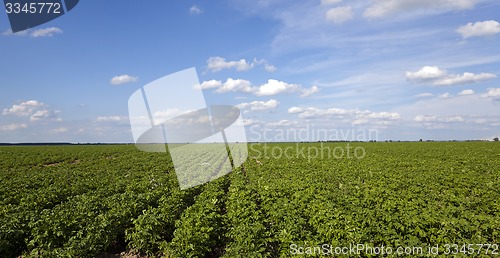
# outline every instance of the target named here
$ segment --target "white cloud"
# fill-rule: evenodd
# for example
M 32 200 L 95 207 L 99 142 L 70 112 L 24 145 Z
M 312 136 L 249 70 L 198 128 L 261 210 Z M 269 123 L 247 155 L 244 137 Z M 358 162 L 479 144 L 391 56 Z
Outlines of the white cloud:
M 196 85 L 195 88 L 198 89 L 209 89 L 218 88 L 222 86 L 222 82 L 218 80 L 210 80 L 208 81 L 203 81 L 200 85 Z
M 463 117 L 459 116 L 447 116 L 441 117 L 443 116 L 429 115 L 419 115 L 414 118 L 414 121 L 419 122 L 434 122 L 447 123 L 460 122 L 464 122 L 465 120 Z
M 399 120 L 400 120 L 401 116 L 398 112 L 373 112 L 369 110 L 350 109 L 334 108 L 323 109 L 314 107 L 300 108 L 302 107 L 292 107 L 288 109 L 288 113 L 293 114 L 297 114 L 299 118 L 306 119 L 323 119 L 331 122 L 331 119 L 334 118 L 340 119 L 340 122 L 343 123 L 347 122 L 354 126 L 355 125 L 369 125 L 379 127 L 386 127 L 390 125 Z
M 70 130 L 66 127 L 58 127 L 60 128 L 55 128 L 51 130 L 51 133 L 57 134 L 67 132 Z
M 128 117 L 126 116 L 100 116 L 96 118 L 97 123 L 98 122 L 116 122 L 127 121 L 128 119 Z
M 454 10 L 460 10 L 469 9 L 473 8 L 478 1 L 476 0 L 376 0 L 367 8 L 366 8 L 363 14 L 366 18 L 378 18 L 394 14 L 397 14 L 405 12 L 440 11 L 440 12 Z
M 486 21 L 472 23 L 469 23 L 463 26 L 459 27 L 456 31 L 458 33 L 464 38 L 475 37 L 486 36 L 490 36 L 495 34 L 500 33 L 500 23 L 494 20 L 490 20 Z
M 438 97 L 421 99 L 413 103 L 397 107 L 397 111 L 403 115 L 404 126 L 416 126 L 415 130 L 422 128 L 430 130 L 445 129 L 439 133 L 441 139 L 462 139 L 481 138 L 483 134 L 496 132 L 500 125 L 500 110 L 497 103 L 491 98 L 486 98 L 489 91 L 493 97 L 495 92 L 491 89 L 481 95 L 477 93 L 464 95 L 459 94 L 444 101 Z M 421 137 L 427 133 L 420 131 L 416 132 L 414 137 Z M 433 138 L 437 136 L 434 132 L 427 136 Z M 409 127 L 407 131 L 413 131 Z M 500 96 L 500 89 L 497 94 Z M 469 93 L 466 89 L 466 93 Z
M 292 121 L 284 119 L 276 122 L 266 123 L 266 126 L 276 127 L 280 127 L 287 126 L 285 127 L 292 126 L 296 126 L 300 124 L 300 123 L 296 121 Z
M 264 67 L 264 69 L 268 72 L 272 72 L 276 71 L 277 68 L 273 65 L 269 64 L 265 64 Z
M 482 97 L 491 98 L 500 100 L 500 88 L 489 88 L 487 92 L 484 94 L 482 94 Z
M 489 89 L 487 92 L 481 95 L 476 94 L 455 96 L 444 101 L 437 96 L 433 98 L 429 98 L 419 99 L 418 101 L 397 107 L 398 112 L 405 115 L 407 119 L 423 114 L 433 115 L 446 117 L 459 115 L 464 117 L 474 115 L 489 114 L 498 116 L 500 111 L 497 104 L 484 98 L 495 95 L 493 89 Z M 497 91 L 500 97 L 500 90 Z M 489 96 L 488 93 L 492 93 Z
M 155 124 L 160 124 L 168 120 L 181 115 L 189 112 L 193 110 L 183 110 L 176 108 L 169 108 L 171 109 L 162 110 L 154 112 L 152 116 Z
M 361 118 L 361 117 L 365 118 L 384 119 L 399 119 L 400 117 L 399 113 L 383 112 L 372 112 L 368 110 L 350 109 L 334 108 L 322 109 L 314 107 L 301 108 L 299 107 L 293 107 L 288 110 L 289 113 L 294 114 L 299 114 L 299 118 L 315 118 L 325 116 L 327 117 L 332 116 L 340 116 L 338 117 L 351 116 Z
M 234 68 L 238 71 L 245 71 L 249 70 L 253 68 L 254 64 L 246 61 L 245 59 L 241 59 L 238 61 L 226 61 L 226 59 L 221 57 L 212 57 L 207 60 L 207 69 L 210 71 L 215 72 L 220 71 L 224 69 L 230 69 Z
M 274 79 L 270 79 L 265 83 L 259 86 L 252 86 L 251 82 L 247 80 L 239 79 L 235 79 L 229 78 L 223 83 L 218 80 L 211 80 L 202 82 L 200 85 L 196 85 L 195 88 L 200 89 L 216 89 L 215 93 L 237 92 L 246 93 L 251 93 L 258 96 L 270 96 L 279 94 L 283 93 L 287 93 L 300 92 L 302 97 L 306 97 L 314 94 L 320 91 L 317 86 L 313 86 L 310 88 L 305 88 L 298 84 L 294 84 L 276 80 Z
M 249 126 L 259 124 L 262 122 L 257 120 L 251 119 L 243 119 L 243 125 L 245 126 Z
M 114 85 L 118 85 L 128 83 L 136 82 L 138 78 L 136 77 L 125 74 L 123 75 L 121 75 L 113 77 L 110 81 L 110 83 Z
M 353 18 L 353 12 L 351 7 L 350 6 L 347 6 L 343 7 L 338 7 L 329 9 L 326 13 L 326 20 L 334 23 L 338 25 L 339 25 Z
M 44 104 L 36 100 L 28 100 L 30 101 L 21 102 L 23 103 L 13 105 L 11 108 L 7 108 L 3 110 L 3 115 L 12 115 L 23 116 L 27 116 L 31 115 L 34 110 L 40 107 L 44 106 Z
M 256 65 L 263 65 L 265 70 L 268 72 L 272 72 L 276 71 L 277 68 L 273 65 L 271 63 L 270 65 L 268 61 L 264 59 L 260 59 L 254 58 L 253 63 L 251 64 Z
M 433 115 L 419 115 L 414 118 L 414 121 L 419 122 L 424 122 L 435 121 L 437 120 L 437 116 Z
M 321 0 L 321 4 L 324 5 L 332 5 L 342 2 L 342 0 Z
M 275 109 L 278 105 L 279 103 L 278 101 L 274 99 L 270 99 L 269 101 L 255 101 L 247 103 L 242 103 L 238 105 L 237 106 L 237 107 L 242 109 L 249 108 L 253 111 L 266 111 Z
M 62 121 L 62 119 L 57 115 L 62 112 L 55 110 L 51 110 L 43 103 L 36 100 L 28 100 L 30 101 L 25 101 L 18 104 L 13 105 L 11 108 L 7 108 L 3 110 L 3 115 L 27 116 L 30 116 L 30 121 Z
M 13 123 L 11 124 L 5 125 L 1 125 L 0 127 L 0 131 L 15 131 L 15 130 L 27 128 L 27 125 L 25 123 L 17 124 Z
M 400 115 L 399 113 L 391 112 L 372 112 L 374 113 L 369 113 L 365 116 L 369 118 L 382 119 L 386 119 L 395 120 L 400 119 Z
M 465 89 L 467 90 L 463 90 L 459 93 L 457 94 L 460 96 L 462 96 L 471 95 L 475 93 L 474 91 L 470 89 Z
M 258 87 L 258 88 L 255 93 L 258 96 L 266 96 L 275 95 L 286 92 L 288 93 L 290 92 L 294 92 L 299 90 L 300 86 L 296 84 L 292 84 L 281 81 L 280 81 L 273 79 L 269 79 L 268 82 Z
M 418 70 L 419 71 L 413 72 L 407 71 L 406 74 L 407 79 L 414 81 L 421 82 L 429 81 L 430 80 L 440 78 L 446 75 L 446 71 L 440 69 L 436 66 L 425 66 Z
M 218 88 L 215 92 L 217 93 L 234 92 L 252 93 L 255 89 L 252 87 L 250 82 L 246 80 L 240 79 L 236 79 L 228 78 L 225 83 Z
M 201 14 L 204 11 L 201 8 L 195 5 L 194 5 L 190 7 L 189 12 L 190 14 L 195 15 Z
M 62 121 L 62 118 L 61 118 L 57 115 L 61 112 L 60 111 L 54 110 L 49 110 L 45 109 L 43 110 L 39 110 L 34 113 L 30 118 L 30 121 Z
M 29 35 L 30 30 L 25 30 L 14 33 L 13 33 L 11 29 L 8 29 L 1 34 L 4 36 L 14 36 L 12 35 L 19 36 L 25 36 Z
M 14 33 L 13 33 L 11 29 L 8 29 L 2 33 L 2 35 L 7 36 L 27 36 L 36 37 L 50 37 L 56 34 L 61 34 L 63 33 L 62 29 L 55 27 L 49 27 L 51 28 L 47 28 L 34 30 L 29 29 Z
M 252 65 L 256 66 L 259 65 L 264 66 L 264 70 L 266 70 L 268 72 L 272 72 L 276 71 L 277 68 L 273 65 L 271 63 L 270 65 L 268 61 L 264 59 L 260 59 L 254 58 L 253 61 Z
M 423 83 L 430 84 L 437 86 L 447 86 L 463 84 L 467 84 L 479 82 L 485 80 L 496 78 L 496 75 L 488 73 L 482 73 L 476 74 L 468 72 L 461 74 L 448 74 L 448 72 L 439 68 L 436 66 L 425 66 L 415 72 L 406 71 L 406 78 L 411 81 L 419 83 Z
M 477 82 L 494 78 L 496 78 L 496 75 L 488 73 L 483 73 L 477 74 L 466 72 L 461 75 L 450 75 L 446 77 L 437 80 L 433 82 L 433 85 L 442 86 L 446 86 L 462 84 L 476 83 Z
M 288 109 L 288 113 L 292 114 L 296 114 L 301 113 L 305 110 L 304 109 L 300 107 L 292 107 Z
M 314 85 L 314 86 L 310 87 L 312 88 L 306 89 L 302 89 L 302 94 L 299 96 L 303 97 L 307 97 L 312 95 L 318 92 L 319 92 L 319 88 L 318 87 Z
M 447 92 L 438 96 L 439 99 L 447 99 L 452 97 L 453 96 L 449 93 Z
M 414 96 L 420 98 L 431 97 L 435 95 L 431 93 L 430 93 L 421 93 Z
M 247 71 L 253 68 L 258 65 L 262 65 L 266 71 L 270 72 L 274 72 L 276 70 L 275 66 L 268 63 L 267 60 L 263 59 L 257 60 L 259 59 L 254 58 L 253 62 L 248 61 L 245 59 L 241 59 L 237 61 L 228 61 L 224 58 L 216 56 L 218 57 L 210 57 L 207 61 L 207 70 L 213 72 L 217 72 L 226 69 L 236 69 L 236 71 Z
M 38 29 L 30 33 L 31 36 L 36 38 L 37 37 L 50 37 L 54 35 L 55 34 L 62 34 L 63 32 L 60 28 L 54 27 L 49 27 L 51 28 L 39 29 Z

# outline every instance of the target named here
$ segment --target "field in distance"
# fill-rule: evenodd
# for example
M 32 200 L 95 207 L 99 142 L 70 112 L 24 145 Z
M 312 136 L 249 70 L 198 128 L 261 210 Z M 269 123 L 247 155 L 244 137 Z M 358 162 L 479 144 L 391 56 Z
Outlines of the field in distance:
M 319 251 L 321 246 L 346 247 L 358 244 L 369 247 L 422 247 L 425 255 L 429 247 L 439 246 L 440 255 L 446 252 L 446 244 L 490 245 L 490 254 L 500 242 L 500 144 L 496 142 L 395 142 L 391 143 L 287 143 L 249 144 L 249 157 L 242 167 L 210 183 L 180 191 L 170 158 L 164 153 L 143 153 L 131 145 L 8 146 L 0 148 L 0 257 L 96 257 L 104 254 L 135 253 L 145 256 L 191 257 L 288 257 L 303 251 Z

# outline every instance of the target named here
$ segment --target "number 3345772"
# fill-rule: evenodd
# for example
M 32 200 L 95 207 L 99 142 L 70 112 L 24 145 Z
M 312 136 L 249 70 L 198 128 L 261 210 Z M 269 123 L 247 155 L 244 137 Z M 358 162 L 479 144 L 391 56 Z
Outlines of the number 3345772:
M 17 14 L 21 13 L 30 14 L 40 13 L 39 14 L 45 13 L 50 14 L 60 14 L 61 12 L 61 4 L 59 3 L 26 3 L 22 4 L 18 3 L 5 3 L 6 11 L 9 14 L 13 13 Z

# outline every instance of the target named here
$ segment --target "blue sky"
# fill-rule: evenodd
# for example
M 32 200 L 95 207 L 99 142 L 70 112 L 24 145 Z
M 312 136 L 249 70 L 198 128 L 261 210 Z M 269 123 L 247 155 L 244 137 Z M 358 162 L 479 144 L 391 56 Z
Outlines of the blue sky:
M 500 135 L 500 4 L 493 0 L 382 0 L 246 1 L 82 1 L 66 15 L 27 31 L 11 34 L 6 13 L 0 16 L 0 112 L 0 142 L 132 142 L 128 113 L 128 98 L 136 90 L 155 79 L 191 67 L 196 67 L 206 98 L 214 102 L 240 106 L 250 140 L 282 140 L 277 135 L 292 130 L 324 131 L 329 139 L 362 138 L 369 132 L 377 131 L 377 140 L 459 139 L 491 139 Z M 315 133 L 308 133 L 307 140 L 320 140 Z

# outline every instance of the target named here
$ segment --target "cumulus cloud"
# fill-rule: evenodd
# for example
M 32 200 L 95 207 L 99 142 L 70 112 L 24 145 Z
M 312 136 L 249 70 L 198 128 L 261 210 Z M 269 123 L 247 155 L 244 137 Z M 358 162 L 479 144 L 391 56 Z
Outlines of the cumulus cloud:
M 270 65 L 268 61 L 264 59 L 260 59 L 254 58 L 254 59 L 252 64 L 256 66 L 257 65 L 259 65 L 264 66 L 264 70 L 266 70 L 268 72 L 272 72 L 276 71 L 277 68 L 273 65 L 271 63 Z
M 440 78 L 446 75 L 446 71 L 440 69 L 436 66 L 424 66 L 419 70 L 415 72 L 406 71 L 406 75 L 407 79 L 414 81 L 420 82 L 424 82 L 435 79 Z
M 484 94 L 481 95 L 482 97 L 491 98 L 496 100 L 500 100 L 500 88 L 488 88 L 488 91 Z
M 489 79 L 496 78 L 496 75 L 488 73 L 483 73 L 477 74 L 466 72 L 461 75 L 448 75 L 447 77 L 443 78 L 440 79 L 433 82 L 433 85 L 442 86 L 448 86 L 462 84 L 476 83 L 477 82 Z
M 24 116 L 28 116 L 32 114 L 35 109 L 45 106 L 44 105 L 43 103 L 36 100 L 29 100 L 27 101 L 21 102 L 20 104 L 16 104 L 11 107 L 12 108 L 7 108 L 3 110 L 3 115 L 11 115 Z
M 371 5 L 366 8 L 363 14 L 366 18 L 380 18 L 385 16 L 407 12 L 437 11 L 442 11 L 460 10 L 469 9 L 473 8 L 478 1 L 476 0 L 375 0 Z
M 50 37 L 56 34 L 61 34 L 63 33 L 62 29 L 55 27 L 51 27 L 47 28 L 34 30 L 30 30 L 30 29 L 22 31 L 15 33 L 13 33 L 11 29 L 9 29 L 3 32 L 2 35 L 7 36 L 30 36 L 35 38 L 40 37 Z
M 462 96 L 471 95 L 475 93 L 474 91 L 470 89 L 465 89 L 467 90 L 463 90 L 457 94 L 460 96 Z
M 269 72 L 273 72 L 276 71 L 277 68 L 273 65 L 269 64 L 265 64 L 264 67 L 265 70 Z
M 129 83 L 135 82 L 139 79 L 137 77 L 125 74 L 123 75 L 121 75 L 113 77 L 110 81 L 111 84 L 116 85 L 124 84 Z
M 325 109 L 313 107 L 308 107 L 304 108 L 300 107 L 292 107 L 288 109 L 288 113 L 295 114 L 302 119 L 319 119 L 323 121 L 328 121 L 329 123 L 334 119 L 341 123 L 349 123 L 353 126 L 359 126 L 368 125 L 370 126 L 384 128 L 397 122 L 401 117 L 399 113 L 393 112 L 373 112 L 369 110 L 334 108 L 329 108 Z
M 253 68 L 258 65 L 262 65 L 266 71 L 270 72 L 274 72 L 276 69 L 276 67 L 270 64 L 264 59 L 256 59 L 255 57 L 253 61 L 248 61 L 245 59 L 241 59 L 237 61 L 228 61 L 224 58 L 216 56 L 218 57 L 210 57 L 207 61 L 207 70 L 213 72 L 217 72 L 226 69 L 234 69 L 237 71 L 247 71 Z
M 326 19 L 327 21 L 335 23 L 337 25 L 339 25 L 353 18 L 353 14 L 352 7 L 348 6 L 344 6 L 346 7 L 338 7 L 329 9 L 326 13 Z
M 100 116 L 96 118 L 97 123 L 98 122 L 117 122 L 128 121 L 128 117 L 126 116 Z
M 385 119 L 396 120 L 400 118 L 400 114 L 399 113 L 391 112 L 368 112 L 368 114 L 366 114 L 366 117 L 370 118 L 381 119 Z
M 453 96 L 449 93 L 448 92 L 444 93 L 438 96 L 439 99 L 447 99 L 452 97 Z
M 294 92 L 298 90 L 299 90 L 300 86 L 296 84 L 292 84 L 272 79 L 269 79 L 268 82 L 258 87 L 258 88 L 255 93 L 258 96 L 266 96 L 275 95 L 286 92 Z
M 320 91 L 317 86 L 313 86 L 310 88 L 303 88 L 301 85 L 289 83 L 272 79 L 269 79 L 267 83 L 261 85 L 255 90 L 255 95 L 260 96 L 268 96 L 275 95 L 283 93 L 287 93 L 300 92 L 302 97 L 306 97 L 314 94 Z
M 189 13 L 193 15 L 198 15 L 202 13 L 204 11 L 201 8 L 195 5 L 192 5 L 189 10 Z
M 311 86 L 313 87 L 306 89 L 308 88 L 302 89 L 302 94 L 299 96 L 303 97 L 307 97 L 312 95 L 318 92 L 319 92 L 319 88 L 318 87 L 314 85 L 315 86 Z
M 35 121 L 62 121 L 62 119 L 57 115 L 62 112 L 55 110 L 51 110 L 48 106 L 43 103 L 36 100 L 27 100 L 29 101 L 24 101 L 19 104 L 15 104 L 10 108 L 5 108 L 2 114 L 5 115 L 26 116 L 30 116 L 30 121 L 34 122 Z
M 494 78 L 496 78 L 496 75 L 488 73 L 482 73 L 476 74 L 468 72 L 461 74 L 450 74 L 445 70 L 443 70 L 436 66 L 425 66 L 415 72 L 406 71 L 406 78 L 410 81 L 418 83 L 424 83 L 433 85 L 438 86 L 448 86 L 474 83 Z
M 448 92 L 444 92 L 446 93 L 438 94 L 427 93 L 417 94 L 416 97 L 424 98 L 427 97 L 436 97 L 439 99 L 449 99 L 454 97 L 455 96 Z M 457 96 L 466 96 L 475 94 L 475 92 L 474 91 L 470 89 L 465 89 L 467 90 L 463 90 L 458 93 Z
M 15 131 L 15 130 L 27 128 L 27 125 L 24 123 L 17 124 L 15 123 L 11 123 L 13 124 L 4 125 L 0 125 L 0 131 Z
M 288 109 L 288 113 L 292 114 L 296 114 L 304 112 L 304 109 L 300 107 L 292 107 Z
M 458 33 L 465 39 L 466 38 L 472 37 L 489 36 L 494 35 L 498 33 L 500 33 L 500 23 L 494 20 L 489 20 L 487 21 L 477 22 L 473 23 L 469 23 L 463 26 L 459 27 L 456 31 Z
M 159 124 L 164 122 L 175 117 L 177 117 L 183 114 L 193 111 L 194 110 L 183 110 L 176 108 L 168 108 L 170 109 L 156 111 L 152 114 L 153 120 L 155 124 Z
M 224 84 L 220 85 L 218 89 L 214 92 L 218 93 L 235 92 L 250 93 L 255 91 L 256 90 L 252 87 L 250 82 L 246 80 L 240 79 L 236 79 L 228 78 Z
M 261 123 L 261 121 L 252 119 L 243 119 L 243 125 L 245 126 L 249 126 L 259 124 Z
M 431 97 L 435 95 L 431 93 L 426 92 L 428 93 L 422 93 L 415 95 L 415 97 L 422 98 Z
M 275 127 L 281 127 L 286 126 L 284 127 L 295 126 L 300 125 L 300 123 L 296 121 L 292 121 L 284 119 L 285 120 L 280 120 L 276 122 L 274 122 L 266 123 L 266 126 Z
M 50 37 L 54 35 L 55 34 L 62 34 L 63 32 L 60 28 L 54 27 L 49 27 L 51 28 L 39 29 L 38 29 L 30 33 L 31 36 L 36 38 L 37 37 Z
M 196 85 L 195 88 L 204 89 L 216 89 L 215 93 L 237 92 L 246 93 L 250 93 L 259 96 L 270 96 L 279 94 L 284 93 L 291 93 L 296 92 L 301 93 L 300 97 L 306 97 L 314 94 L 320 91 L 317 86 L 313 86 L 310 88 L 305 88 L 298 84 L 294 84 L 281 81 L 273 79 L 270 79 L 265 83 L 259 86 L 252 86 L 251 82 L 247 80 L 239 79 L 235 79 L 229 78 L 223 83 L 217 80 L 211 80 L 202 82 L 200 85 Z
M 30 117 L 30 121 L 62 121 L 62 117 L 61 119 L 58 115 L 60 112 L 61 111 L 44 109 L 45 110 L 39 110 L 37 111 Z
M 30 30 L 25 30 L 14 33 L 13 32 L 11 29 L 8 29 L 1 34 L 4 36 L 25 36 L 29 35 Z
M 230 69 L 234 68 L 238 71 L 246 71 L 252 69 L 254 65 L 255 64 L 247 62 L 245 59 L 241 59 L 238 61 L 226 61 L 226 59 L 221 57 L 212 57 L 207 60 L 207 69 L 210 71 L 215 72 L 220 71 L 224 69 Z
M 324 5 L 332 5 L 342 2 L 342 0 L 321 0 L 321 4 Z
M 57 134 L 62 133 L 68 132 L 70 130 L 66 127 L 57 127 L 59 128 L 55 128 L 51 130 L 51 133 Z
M 251 108 L 250 109 L 250 110 L 255 111 L 266 111 L 275 109 L 278 105 L 279 103 L 278 101 L 274 99 L 270 99 L 269 101 L 255 101 L 246 103 L 242 103 L 236 106 L 239 107 L 241 109 Z
M 419 122 L 433 122 L 448 123 L 459 122 L 463 122 L 465 121 L 463 117 L 459 116 L 446 116 L 426 115 L 419 115 L 414 118 L 414 121 Z
M 305 119 L 320 118 L 336 117 L 341 118 L 348 118 L 352 119 L 359 120 L 358 123 L 363 119 L 370 122 L 370 119 L 381 120 L 396 120 L 400 119 L 400 114 L 395 112 L 374 112 L 367 110 L 352 109 L 334 108 L 323 109 L 314 107 L 309 107 L 305 108 L 299 107 L 292 107 L 288 109 L 288 113 L 293 114 L 297 114 L 301 118 Z
M 200 89 L 204 90 L 205 89 L 209 89 L 218 88 L 222 86 L 222 82 L 218 80 L 210 80 L 208 81 L 204 81 L 200 84 L 195 86 L 194 88 L 196 89 Z

